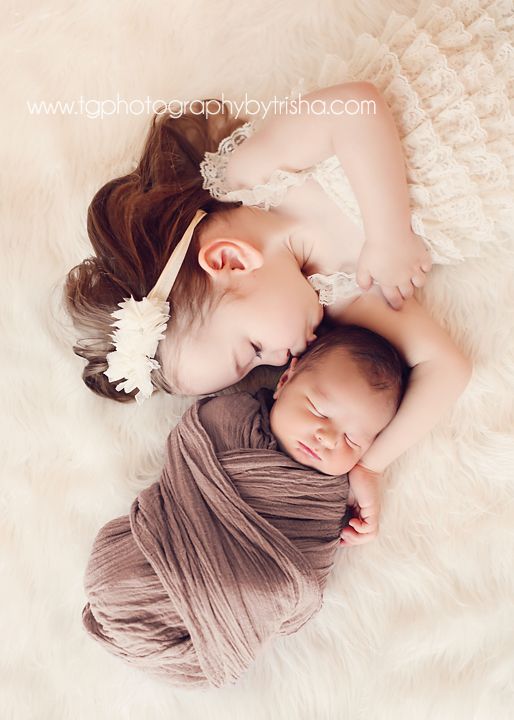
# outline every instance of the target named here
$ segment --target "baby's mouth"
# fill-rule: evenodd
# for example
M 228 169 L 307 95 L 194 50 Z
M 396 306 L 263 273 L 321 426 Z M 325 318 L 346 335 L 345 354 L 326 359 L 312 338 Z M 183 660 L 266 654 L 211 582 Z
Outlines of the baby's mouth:
M 321 460 L 321 459 L 311 448 L 299 441 L 298 441 L 300 449 L 306 454 L 310 456 L 310 457 L 314 459 Z

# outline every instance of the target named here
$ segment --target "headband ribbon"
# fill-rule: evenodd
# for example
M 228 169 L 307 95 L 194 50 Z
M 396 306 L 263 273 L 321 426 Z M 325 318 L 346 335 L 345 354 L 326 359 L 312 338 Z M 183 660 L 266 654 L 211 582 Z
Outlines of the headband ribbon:
M 165 329 L 170 316 L 168 298 L 180 270 L 196 226 L 207 213 L 202 210 L 198 210 L 170 257 L 152 290 L 138 302 L 131 296 L 118 304 L 119 309 L 110 314 L 117 320 L 111 324 L 118 329 L 111 336 L 116 349 L 106 355 L 108 369 L 104 371 L 110 382 L 124 381 L 116 385 L 116 391 L 124 390 L 127 394 L 136 389 L 140 390 L 135 397 L 138 406 L 152 395 L 154 389 L 151 380 L 151 371 L 160 367 L 159 363 L 154 357 L 157 350 L 158 342 L 165 337 Z

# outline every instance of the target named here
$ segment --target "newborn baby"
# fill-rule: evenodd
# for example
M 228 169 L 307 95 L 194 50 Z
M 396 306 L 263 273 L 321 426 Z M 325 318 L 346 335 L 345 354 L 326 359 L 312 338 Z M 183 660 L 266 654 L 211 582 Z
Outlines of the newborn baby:
M 381 432 L 395 415 L 405 391 L 408 368 L 396 350 L 386 339 L 367 329 L 351 325 L 329 325 L 325 322 L 319 330 L 323 335 L 299 358 L 294 358 L 279 379 L 275 391 L 263 388 L 254 393 L 238 392 L 203 400 L 198 412 L 218 452 L 229 449 L 223 438 L 238 437 L 238 447 L 246 447 L 247 439 L 239 431 L 238 424 L 244 425 L 243 418 L 250 414 L 260 414 L 263 422 L 268 423 L 276 448 L 298 463 L 330 476 L 343 476 L 354 469 L 347 479 L 350 483 L 340 543 L 348 545 L 369 541 L 374 537 L 379 493 L 375 472 L 356 466 Z
M 298 462 L 327 475 L 343 475 L 351 470 L 394 416 L 399 406 L 405 389 L 408 368 L 392 345 L 384 338 L 365 328 L 349 325 L 338 325 L 329 329 L 299 358 L 294 357 L 279 379 L 274 393 L 264 388 L 253 395 L 243 392 L 218 397 L 235 399 L 249 396 L 265 400 L 269 413 L 270 428 L 279 449 Z M 209 424 L 209 431 L 216 434 L 216 424 L 221 421 L 217 411 L 220 399 L 211 398 L 200 407 L 200 417 Z
M 340 475 L 348 472 L 359 460 L 371 445 L 376 437 L 394 417 L 404 392 L 407 369 L 396 350 L 382 337 L 366 329 L 355 326 L 339 326 L 322 337 L 299 358 L 293 358 L 288 368 L 280 378 L 273 396 L 275 401 L 270 413 L 270 426 L 280 449 L 302 464 L 310 466 L 325 474 Z
M 275 392 L 263 387 L 255 393 L 239 392 L 200 399 L 189 408 L 167 438 L 165 463 L 159 480 L 140 492 L 132 504 L 129 514 L 109 521 L 96 535 L 83 584 L 88 600 L 81 616 L 87 633 L 111 652 L 127 662 L 179 686 L 220 687 L 237 681 L 273 636 L 293 634 L 321 608 L 324 588 L 332 567 L 344 524 L 349 490 L 347 473 L 395 413 L 403 388 L 402 362 L 390 344 L 370 331 L 346 325 L 329 332 L 283 373 Z

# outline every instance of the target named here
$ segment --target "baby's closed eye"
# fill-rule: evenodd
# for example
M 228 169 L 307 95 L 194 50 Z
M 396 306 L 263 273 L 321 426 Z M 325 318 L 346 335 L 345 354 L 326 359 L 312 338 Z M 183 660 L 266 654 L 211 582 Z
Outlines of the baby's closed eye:
M 357 449 L 361 449 L 360 445 L 349 437 L 345 432 L 344 434 L 345 440 L 349 446 Z M 328 417 L 324 415 L 319 411 L 317 409 L 314 405 L 310 399 L 308 401 L 312 409 L 313 414 L 318 417 L 325 419 L 328 419 Z
M 319 412 L 311 401 L 309 399 L 309 403 L 315 415 L 316 415 L 319 417 L 326 419 L 328 419 L 327 417 Z

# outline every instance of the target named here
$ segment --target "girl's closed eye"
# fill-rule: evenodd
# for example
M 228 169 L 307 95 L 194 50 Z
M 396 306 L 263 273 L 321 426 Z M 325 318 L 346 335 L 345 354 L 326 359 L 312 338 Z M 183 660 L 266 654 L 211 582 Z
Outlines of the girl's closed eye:
M 259 346 L 252 342 L 251 345 L 255 352 L 255 356 L 260 359 L 262 359 L 262 346 L 259 347 Z

